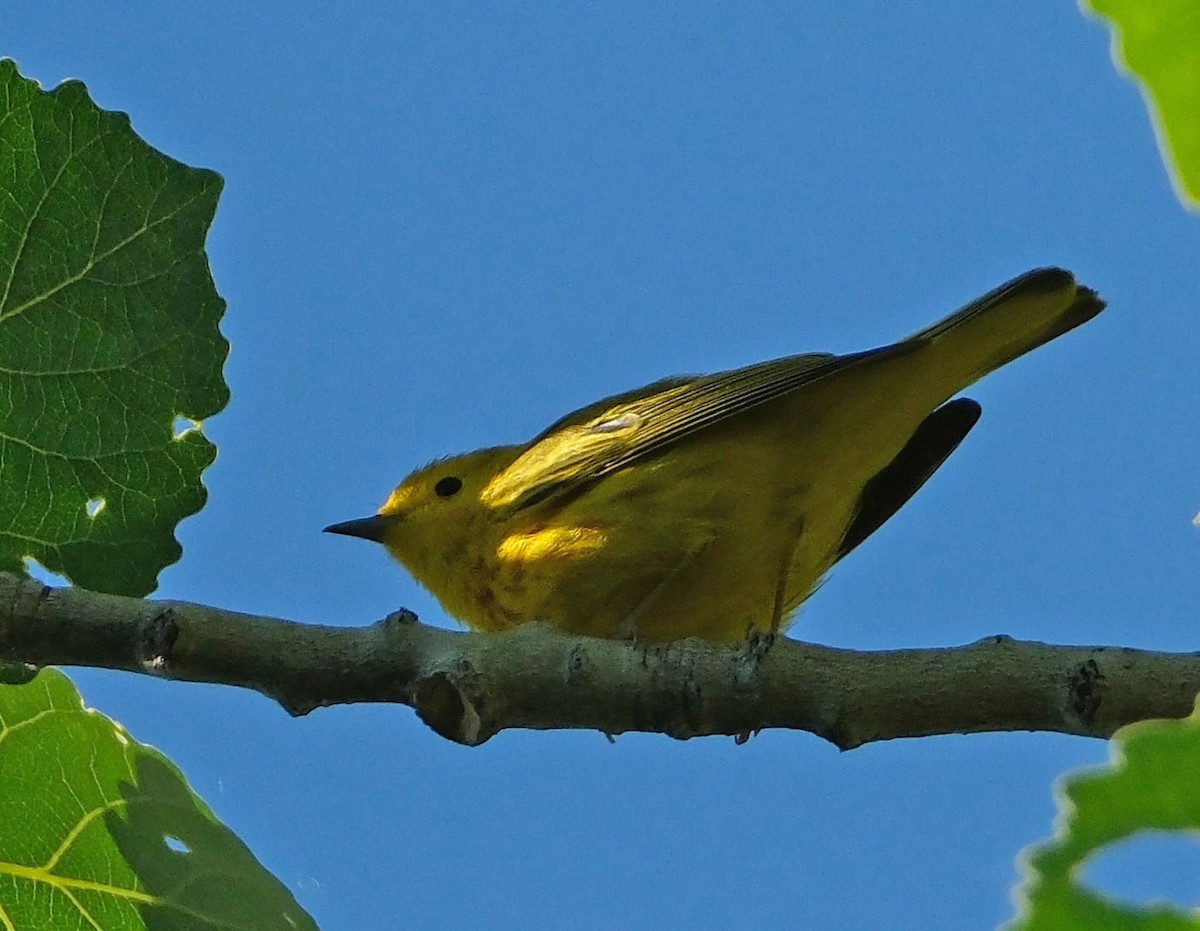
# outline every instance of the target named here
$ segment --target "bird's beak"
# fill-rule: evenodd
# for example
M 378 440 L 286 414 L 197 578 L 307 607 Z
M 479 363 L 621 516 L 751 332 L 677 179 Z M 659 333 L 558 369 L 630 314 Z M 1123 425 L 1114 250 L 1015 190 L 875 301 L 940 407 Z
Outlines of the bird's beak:
M 332 533 L 357 537 L 377 542 L 383 542 L 387 530 L 397 522 L 397 515 L 377 514 L 366 518 L 356 519 L 334 524 L 324 528 L 324 532 Z

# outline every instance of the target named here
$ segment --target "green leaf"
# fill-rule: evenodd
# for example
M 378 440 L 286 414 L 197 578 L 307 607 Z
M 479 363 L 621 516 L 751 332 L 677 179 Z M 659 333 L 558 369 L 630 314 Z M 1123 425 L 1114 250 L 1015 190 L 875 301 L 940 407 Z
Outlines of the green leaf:
M 154 749 L 133 740 L 117 723 L 85 707 L 70 681 L 57 670 L 46 669 L 26 686 L 0 686 L 0 928 L 10 931 L 65 929 L 211 929 L 255 931 L 317 928 L 288 892 L 192 791 L 177 768 Z
M 1139 908 L 1111 900 L 1078 882 L 1085 861 L 1109 846 L 1145 831 L 1197 831 L 1200 826 L 1200 703 L 1188 719 L 1143 721 L 1118 730 L 1111 741 L 1113 761 L 1108 767 L 1067 774 L 1058 787 L 1060 811 L 1054 839 L 1022 851 L 1025 881 L 1017 890 L 1022 912 L 1010 931 L 1040 931 L 1044 929 L 1087 928 L 1147 931 L 1194 931 L 1200 927 L 1200 918 L 1192 911 L 1167 905 Z
M 174 526 L 205 503 L 200 475 L 216 454 L 199 429 L 174 434 L 178 417 L 198 422 L 222 409 L 229 397 L 220 371 L 229 348 L 217 326 L 225 305 L 215 291 L 203 247 L 222 183 L 218 175 L 182 165 L 151 148 L 132 132 L 126 115 L 97 109 L 81 83 L 71 81 L 48 93 L 19 75 L 13 62 L 0 59 L 0 569 L 19 569 L 27 556 L 91 589 L 134 595 L 153 591 L 159 570 L 180 557 Z
M 1113 29 L 1113 58 L 1119 69 L 1127 70 L 1141 85 L 1155 128 L 1163 159 L 1181 201 L 1195 209 L 1200 207 L 1200 104 L 1200 2 L 1189 0 L 1084 0 L 1084 7 L 1107 19 Z

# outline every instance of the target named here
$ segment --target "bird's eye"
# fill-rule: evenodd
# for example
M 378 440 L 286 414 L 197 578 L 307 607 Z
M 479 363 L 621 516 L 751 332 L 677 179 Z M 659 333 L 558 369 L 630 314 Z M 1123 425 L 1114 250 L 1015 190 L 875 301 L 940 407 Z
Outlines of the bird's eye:
M 435 485 L 434 490 L 437 495 L 446 498 L 453 497 L 462 487 L 462 480 L 453 476 L 447 476 L 439 480 Z

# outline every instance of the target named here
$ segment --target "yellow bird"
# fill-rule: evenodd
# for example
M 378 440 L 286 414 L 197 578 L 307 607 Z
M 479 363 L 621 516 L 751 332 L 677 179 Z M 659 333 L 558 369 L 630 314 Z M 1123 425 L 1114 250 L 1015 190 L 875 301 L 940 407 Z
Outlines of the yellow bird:
M 1091 319 L 1105 307 L 1096 294 L 1059 268 L 1033 270 L 1001 286 L 934 325 L 889 346 L 847 355 L 802 354 L 708 376 L 671 378 L 594 403 L 561 418 L 528 443 L 487 449 L 435 462 L 406 477 L 374 516 L 332 525 L 326 530 L 380 542 L 455 616 L 481 631 L 501 631 L 539 620 L 577 634 L 658 642 L 692 636 L 729 641 L 781 630 L 831 566 L 877 529 L 917 491 L 975 425 L 981 409 L 972 399 L 947 400 L 993 370 Z

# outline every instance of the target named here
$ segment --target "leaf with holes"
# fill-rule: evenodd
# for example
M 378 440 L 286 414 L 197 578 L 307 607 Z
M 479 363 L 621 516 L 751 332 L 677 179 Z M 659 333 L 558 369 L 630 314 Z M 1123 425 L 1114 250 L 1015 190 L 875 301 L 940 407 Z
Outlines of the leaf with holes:
M 1126 70 L 1140 83 L 1155 127 L 1161 152 L 1181 202 L 1200 209 L 1200 121 L 1195 117 L 1200 110 L 1200 69 L 1196 64 L 1200 57 L 1200 5 L 1191 0 L 1084 0 L 1085 6 L 1109 21 L 1113 31 L 1113 57 L 1119 68 Z
M 219 175 L 182 165 L 151 148 L 131 130 L 127 116 L 97 109 L 81 83 L 71 81 L 48 93 L 20 76 L 12 62 L 0 59 L 0 569 L 20 570 L 27 556 L 89 588 L 138 596 L 153 590 L 158 572 L 180 556 L 174 526 L 205 503 L 200 474 L 216 454 L 200 429 L 175 430 L 176 422 L 197 423 L 220 410 L 229 399 L 221 369 L 229 347 L 217 329 L 225 305 L 216 292 L 203 248 L 221 186 Z
M 254 931 L 313 929 L 317 927 L 289 893 L 192 791 L 178 769 L 154 749 L 136 742 L 115 722 L 85 707 L 70 681 L 58 671 L 47 669 L 26 685 L 0 685 L 0 929 L 216 929 Z
M 1068 928 L 1109 928 L 1184 931 L 1200 929 L 1200 917 L 1188 909 L 1159 904 L 1144 909 L 1115 901 L 1084 885 L 1080 879 L 1085 861 L 1112 845 L 1143 832 L 1195 832 L 1200 828 L 1200 704 L 1186 719 L 1145 721 L 1120 729 L 1112 739 L 1113 762 L 1110 766 L 1066 775 L 1058 787 L 1060 811 L 1054 839 L 1024 850 L 1021 857 L 1026 879 L 1017 892 L 1022 914 L 1008 931 Z

